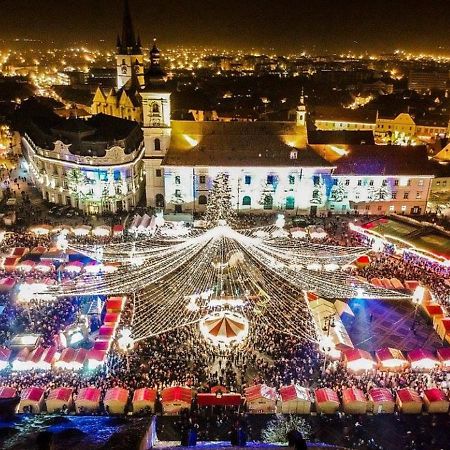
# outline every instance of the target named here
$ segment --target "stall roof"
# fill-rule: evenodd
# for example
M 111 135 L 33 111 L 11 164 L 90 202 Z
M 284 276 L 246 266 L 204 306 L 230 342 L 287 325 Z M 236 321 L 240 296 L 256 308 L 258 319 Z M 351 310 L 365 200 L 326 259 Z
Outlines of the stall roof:
M 135 389 L 133 396 L 133 402 L 140 402 L 142 401 L 155 402 L 156 400 L 157 393 L 155 389 L 145 388 L 141 388 L 136 390 Z
M 403 388 L 405 389 L 400 389 L 395 392 L 402 403 L 411 402 L 417 402 L 422 403 L 422 402 L 421 398 L 417 392 L 413 390 L 408 388 Z
M 315 390 L 315 395 L 317 403 L 321 403 L 329 401 L 335 402 L 339 404 L 339 400 L 338 395 L 334 390 L 327 388 L 321 388 Z
M 177 401 L 180 401 L 191 404 L 192 395 L 192 391 L 190 388 L 179 386 L 174 387 L 170 387 L 165 389 L 161 392 L 162 403 L 165 403 Z

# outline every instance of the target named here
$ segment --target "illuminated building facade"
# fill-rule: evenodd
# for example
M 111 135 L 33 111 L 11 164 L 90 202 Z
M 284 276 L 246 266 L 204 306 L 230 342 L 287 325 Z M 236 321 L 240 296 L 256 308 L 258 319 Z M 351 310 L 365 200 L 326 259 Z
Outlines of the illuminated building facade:
M 104 115 L 96 115 L 87 120 L 50 118 L 45 121 L 34 121 L 30 119 L 26 128 L 22 133 L 22 148 L 29 167 L 32 178 L 44 199 L 52 203 L 78 208 L 88 214 L 101 214 L 107 212 L 128 211 L 136 206 L 144 190 L 143 164 L 142 159 L 144 151 L 143 135 L 139 125 L 133 122 Z
M 379 142 L 389 142 L 402 145 L 413 144 L 420 141 L 433 142 L 436 138 L 450 135 L 450 123 L 439 123 L 423 120 L 415 120 L 409 113 L 401 113 L 393 117 L 384 117 L 366 112 L 360 112 L 354 111 L 339 115 L 330 114 L 328 118 L 324 115 L 315 120 L 315 125 L 318 130 L 336 131 L 340 130 L 357 131 L 362 131 L 371 130 Z

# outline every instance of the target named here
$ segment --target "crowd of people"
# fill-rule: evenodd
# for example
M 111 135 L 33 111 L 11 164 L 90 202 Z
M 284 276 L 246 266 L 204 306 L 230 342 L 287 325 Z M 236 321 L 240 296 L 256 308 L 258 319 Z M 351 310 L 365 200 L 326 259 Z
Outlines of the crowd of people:
M 209 391 L 213 385 L 222 385 L 231 391 L 243 393 L 246 387 L 253 384 L 263 383 L 277 388 L 293 383 L 312 388 L 329 387 L 340 393 L 344 387 L 356 386 L 366 392 L 376 386 L 392 389 L 408 386 L 421 392 L 432 385 L 448 391 L 450 380 L 446 373 L 436 370 L 429 373 L 420 373 L 406 370 L 400 373 L 377 372 L 373 371 L 357 374 L 349 372 L 342 362 L 328 361 L 324 369 L 324 358 L 315 343 L 276 331 L 262 320 L 252 325 L 248 337 L 240 346 L 222 349 L 209 345 L 196 327 L 178 328 L 136 343 L 132 351 L 126 354 L 120 352 L 114 347 L 107 360 L 106 364 L 91 372 L 78 372 L 63 370 L 54 370 L 47 372 L 32 370 L 18 374 L 6 369 L 0 376 L 0 384 L 15 387 L 20 392 L 24 388 L 32 385 L 45 387 L 49 391 L 55 387 L 66 386 L 78 389 L 89 386 L 96 386 L 104 392 L 111 387 L 118 386 L 126 388 L 131 392 L 141 387 L 152 387 L 160 391 L 167 386 L 184 385 L 200 391 Z M 0 303 L 6 307 L 0 317 L 0 345 L 6 345 L 13 335 L 23 331 L 42 334 L 43 345 L 54 345 L 54 336 L 75 321 L 80 309 L 80 298 L 63 298 L 50 302 L 32 301 L 25 306 L 16 303 L 9 294 L 1 294 Z M 355 270 L 357 274 L 368 279 L 375 277 L 395 277 L 400 280 L 415 279 L 431 287 L 434 294 L 444 304 L 448 304 L 449 288 L 437 271 L 431 269 L 421 261 L 401 259 L 389 254 L 380 253 L 372 257 L 372 263 L 367 267 Z M 323 242 L 331 245 L 354 246 L 361 242 L 360 237 L 349 231 L 345 219 L 320 219 L 329 236 Z M 51 238 L 25 233 L 7 236 L 0 245 L 0 250 L 5 251 L 13 246 L 34 247 L 40 245 L 51 246 Z M 128 302 L 122 317 L 121 327 L 129 325 L 133 311 L 132 302 Z

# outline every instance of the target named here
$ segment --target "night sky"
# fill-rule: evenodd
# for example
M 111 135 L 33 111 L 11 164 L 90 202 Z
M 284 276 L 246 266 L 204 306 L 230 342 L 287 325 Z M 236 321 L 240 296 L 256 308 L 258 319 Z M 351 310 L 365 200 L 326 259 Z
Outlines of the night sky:
M 447 30 L 450 23 L 450 0 L 221 0 L 130 0 L 135 27 L 141 34 L 143 43 L 148 44 L 153 36 L 157 36 L 161 46 L 186 45 L 198 45 L 231 49 L 236 48 L 274 49 L 280 52 L 306 50 L 315 52 L 351 50 L 358 52 L 367 51 L 392 51 L 398 48 L 415 51 L 450 54 L 450 35 Z M 0 39 L 31 38 L 64 44 L 76 41 L 94 44 L 103 39 L 112 47 L 115 41 L 115 35 L 121 29 L 122 0 L 0 0 Z

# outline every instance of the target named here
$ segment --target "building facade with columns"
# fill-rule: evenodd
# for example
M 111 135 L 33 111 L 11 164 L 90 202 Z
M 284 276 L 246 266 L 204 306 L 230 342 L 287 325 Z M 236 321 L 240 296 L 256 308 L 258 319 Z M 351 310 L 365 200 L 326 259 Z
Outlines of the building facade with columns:
M 32 179 L 45 200 L 51 203 L 73 207 L 81 210 L 87 214 L 101 214 L 109 212 L 127 211 L 133 209 L 138 203 L 144 191 L 144 180 L 143 165 L 144 145 L 142 131 L 137 123 L 104 115 L 97 115 L 88 120 L 78 119 L 59 119 L 50 117 L 45 120 L 34 121 L 32 117 L 28 119 L 26 128 L 22 132 L 22 146 Z

